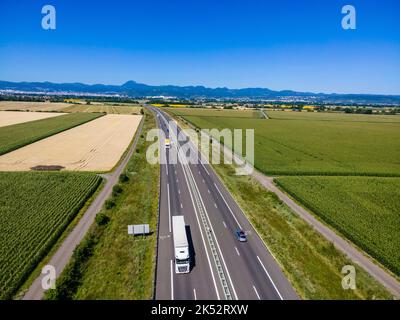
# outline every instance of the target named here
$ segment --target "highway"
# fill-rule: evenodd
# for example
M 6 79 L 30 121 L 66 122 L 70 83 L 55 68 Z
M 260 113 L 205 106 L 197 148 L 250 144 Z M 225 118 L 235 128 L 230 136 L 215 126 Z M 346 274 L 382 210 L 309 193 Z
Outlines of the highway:
M 157 261 L 155 299 L 160 300 L 202 300 L 206 299 L 219 300 L 293 300 L 299 298 L 277 263 L 230 194 L 209 164 L 184 164 L 182 150 L 177 163 L 172 163 L 170 151 L 186 142 L 177 142 L 174 130 L 181 131 L 167 114 L 154 107 L 149 107 L 157 116 L 158 126 L 172 142 L 171 149 L 162 148 L 166 153 L 167 164 L 161 164 L 160 207 L 158 252 Z M 175 274 L 174 269 L 174 261 L 171 219 L 171 215 L 184 215 L 189 241 L 193 268 L 189 274 Z M 239 228 L 246 232 L 248 241 L 244 243 L 238 242 L 234 232 Z M 193 144 L 189 147 L 198 154 Z

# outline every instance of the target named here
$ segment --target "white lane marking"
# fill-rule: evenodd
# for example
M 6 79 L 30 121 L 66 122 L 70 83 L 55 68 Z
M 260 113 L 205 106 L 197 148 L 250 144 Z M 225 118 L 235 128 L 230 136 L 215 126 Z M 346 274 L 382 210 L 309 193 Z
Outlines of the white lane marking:
M 166 164 L 166 174 L 168 177 L 168 164 Z
M 183 206 L 181 202 L 180 205 L 183 210 Z
M 215 208 L 218 208 L 216 203 L 214 203 Z
M 177 174 L 177 171 L 175 169 L 175 174 Z
M 170 198 L 169 185 L 167 182 L 167 193 L 168 209 L 168 217 L 169 223 L 168 221 L 169 225 L 169 231 L 171 234 L 171 217 L 170 202 Z
M 173 277 L 174 270 L 173 269 L 173 262 L 174 261 L 170 260 L 170 264 L 171 278 L 171 300 L 174 300 L 174 292 Z
M 196 289 L 193 289 L 194 296 L 194 300 L 197 300 Z
M 208 192 L 210 195 L 210 190 L 208 188 Z
M 236 300 L 238 300 L 238 296 L 237 296 L 235 288 L 225 261 L 224 257 L 220 248 L 218 240 L 215 232 L 214 232 L 212 224 L 208 215 L 208 213 L 205 205 L 193 174 L 191 169 L 188 165 L 188 170 L 192 178 L 196 189 L 200 198 L 200 200 L 204 209 L 207 220 L 211 230 L 214 235 L 215 241 L 222 260 L 224 266 L 235 297 Z
M 227 226 L 225 222 L 224 221 L 222 222 L 225 228 L 227 228 Z
M 209 217 L 207 211 L 206 207 L 203 200 L 195 179 L 192 171 L 190 166 L 188 164 L 187 169 L 188 167 L 188 172 L 193 180 L 194 184 L 194 186 L 200 198 L 200 200 L 204 209 L 206 217 L 208 221 L 210 228 L 214 235 L 217 247 L 221 257 L 224 266 L 228 276 L 229 281 L 231 285 L 236 300 L 238 300 L 238 296 L 237 295 L 228 269 L 217 238 L 214 231 Z M 185 177 L 190 193 L 191 193 L 190 187 L 189 184 L 182 162 L 180 161 Z M 190 139 L 189 141 L 189 145 L 196 153 L 196 149 L 193 144 L 190 144 Z M 197 212 L 197 210 L 194 203 L 192 195 L 191 194 L 192 200 L 192 202 L 196 212 Z M 198 219 L 197 214 L 196 217 L 198 221 L 201 233 L 202 233 L 200 222 Z M 181 158 L 181 153 L 178 153 L 178 157 Z M 213 279 L 215 281 L 214 276 Z M 204 242 L 204 237 L 203 240 Z M 208 252 L 207 255 L 208 257 Z M 211 268 L 211 263 L 210 266 Z
M 235 250 L 238 256 L 240 256 L 240 254 L 236 246 L 235 245 Z
M 189 193 L 193 207 L 195 212 L 196 220 L 197 221 L 201 236 L 205 253 L 206 253 L 207 259 L 209 265 L 210 271 L 214 285 L 215 291 L 216 291 L 217 299 L 220 300 L 220 296 L 218 290 L 218 288 L 216 282 L 215 277 L 211 263 L 210 257 L 207 248 L 202 228 L 199 219 L 197 212 L 197 209 L 193 198 L 192 191 L 190 188 L 189 184 L 188 179 L 184 170 L 182 162 L 181 164 L 185 179 L 189 192 Z
M 176 180 L 177 184 L 179 181 L 177 178 Z
M 178 194 L 180 194 L 181 193 L 179 188 L 178 190 Z
M 255 286 L 253 284 L 253 288 L 257 296 L 258 300 L 262 300 L 261 299 Z
M 202 166 L 208 175 L 210 176 L 210 175 L 204 164 L 200 162 Z M 201 156 L 202 156 L 202 155 L 201 154 Z
M 235 220 L 239 228 L 242 229 L 242 228 L 236 217 L 233 213 L 231 209 L 221 192 L 215 182 L 214 183 L 214 184 L 219 193 L 224 201 L 231 214 Z
M 259 262 L 263 268 L 268 277 L 274 288 L 278 294 L 281 300 L 283 300 L 283 298 L 280 293 L 276 286 L 275 285 L 267 270 L 259 257 L 258 255 L 257 258 Z

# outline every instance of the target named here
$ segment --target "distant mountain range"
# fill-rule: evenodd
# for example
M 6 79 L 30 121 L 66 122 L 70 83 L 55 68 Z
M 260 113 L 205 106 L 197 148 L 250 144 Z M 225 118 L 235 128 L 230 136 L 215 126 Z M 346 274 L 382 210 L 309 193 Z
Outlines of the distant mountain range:
M 291 101 L 305 101 L 314 102 L 337 103 L 378 104 L 400 104 L 400 95 L 351 94 L 330 94 L 322 93 L 300 92 L 289 90 L 275 91 L 265 88 L 254 88 L 230 89 L 225 87 L 215 88 L 210 88 L 202 86 L 185 86 L 165 85 L 155 86 L 129 81 L 121 85 L 111 85 L 97 84 L 91 85 L 80 83 L 62 83 L 40 82 L 16 82 L 0 81 L 0 91 L 5 92 L 15 92 L 51 94 L 57 94 L 118 95 L 132 97 L 171 96 L 179 98 L 228 98 L 236 99 L 240 98 Z

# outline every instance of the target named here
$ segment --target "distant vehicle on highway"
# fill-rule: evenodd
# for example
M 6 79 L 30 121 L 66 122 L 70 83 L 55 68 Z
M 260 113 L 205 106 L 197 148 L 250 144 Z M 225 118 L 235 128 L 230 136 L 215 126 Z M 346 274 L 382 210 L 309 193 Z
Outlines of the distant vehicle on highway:
M 237 229 L 235 233 L 237 238 L 240 242 L 247 242 L 247 237 L 244 231 L 243 231 L 239 229 Z
M 171 143 L 170 139 L 165 139 L 165 146 L 166 148 L 170 148 L 171 144 Z
M 190 273 L 190 259 L 189 246 L 187 238 L 185 221 L 184 220 L 184 216 L 172 216 L 172 226 L 174 247 L 175 265 L 175 273 Z

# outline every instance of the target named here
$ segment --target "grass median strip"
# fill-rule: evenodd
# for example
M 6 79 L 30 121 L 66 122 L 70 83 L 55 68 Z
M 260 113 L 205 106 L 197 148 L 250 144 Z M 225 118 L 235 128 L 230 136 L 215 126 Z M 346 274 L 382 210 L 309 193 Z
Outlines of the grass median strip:
M 46 119 L 17 124 L 0 128 L 0 155 L 7 153 L 32 143 L 45 138 L 80 125 L 105 115 L 101 113 L 75 113 L 71 114 L 68 114 Z
M 80 245 L 76 249 L 70 262 L 57 281 L 56 290 L 50 290 L 46 295 L 46 299 L 151 299 L 153 292 L 153 281 L 155 266 L 155 252 L 156 248 L 159 183 L 159 166 L 149 164 L 146 159 L 146 149 L 150 142 L 145 142 L 145 137 L 148 130 L 155 127 L 155 118 L 147 110 L 143 130 L 139 138 L 136 149 L 126 168 L 125 172 L 121 174 L 119 183 L 114 187 L 112 197 L 106 201 L 105 206 L 96 218 L 96 222 L 91 228 Z M 127 225 L 148 223 L 153 234 L 145 237 L 135 237 L 127 234 Z

